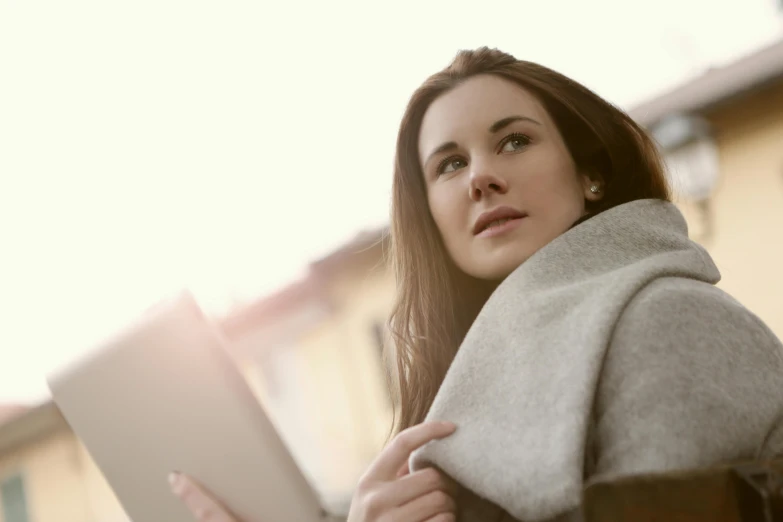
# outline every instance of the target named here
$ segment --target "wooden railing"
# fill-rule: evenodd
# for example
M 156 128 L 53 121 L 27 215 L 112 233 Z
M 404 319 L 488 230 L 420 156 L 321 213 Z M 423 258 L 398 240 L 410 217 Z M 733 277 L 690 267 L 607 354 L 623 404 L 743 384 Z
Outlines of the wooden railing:
M 767 462 L 754 462 L 701 470 L 662 474 L 641 475 L 597 482 L 588 485 L 585 490 L 581 519 L 585 522 L 783 522 L 783 459 Z

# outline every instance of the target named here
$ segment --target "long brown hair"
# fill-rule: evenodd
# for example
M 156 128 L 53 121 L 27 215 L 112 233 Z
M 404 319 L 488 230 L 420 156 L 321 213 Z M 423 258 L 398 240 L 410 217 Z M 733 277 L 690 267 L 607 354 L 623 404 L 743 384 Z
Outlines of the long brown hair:
M 446 251 L 429 209 L 424 181 L 419 160 L 418 141 L 421 122 L 428 107 L 434 100 L 470 77 L 481 74 L 495 75 L 514 82 L 538 98 L 555 122 L 578 169 L 601 176 L 604 184 L 604 198 L 587 209 L 591 215 L 632 200 L 651 198 L 669 200 L 670 194 L 662 162 L 653 141 L 629 116 L 577 82 L 545 67 L 521 60 L 500 51 L 484 47 L 473 51 L 460 51 L 448 67 L 430 77 L 412 96 L 402 119 L 398 135 L 392 193 L 391 232 L 391 256 L 397 280 L 397 297 L 390 323 L 396 361 L 395 390 L 398 403 L 395 413 L 395 432 L 422 422 L 465 334 L 488 297 L 492 287 L 465 274 L 454 265 Z

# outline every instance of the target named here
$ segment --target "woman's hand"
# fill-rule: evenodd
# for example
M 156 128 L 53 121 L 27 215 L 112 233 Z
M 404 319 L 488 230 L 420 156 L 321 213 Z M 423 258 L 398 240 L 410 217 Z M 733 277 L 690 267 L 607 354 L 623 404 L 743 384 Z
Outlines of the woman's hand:
M 360 481 L 351 504 L 348 522 L 454 522 L 456 518 L 456 504 L 454 500 L 457 485 L 432 467 L 411 474 L 408 469 L 408 458 L 412 452 L 430 441 L 447 437 L 457 429 L 452 423 L 430 422 L 411 427 L 397 435 L 375 460 Z M 192 478 L 173 472 L 169 478 L 172 491 L 192 513 L 196 522 L 241 522 L 225 507 Z
M 226 508 L 211 495 L 205 491 L 203 487 L 188 476 L 177 473 L 172 473 L 169 477 L 172 492 L 180 499 L 191 512 L 197 522 L 241 522 L 231 514 L 229 510 Z
M 456 484 L 435 469 L 430 467 L 410 474 L 407 463 L 412 452 L 430 441 L 447 437 L 455 431 L 456 427 L 452 423 L 431 422 L 415 426 L 401 432 L 393 440 L 377 457 L 359 483 L 351 504 L 348 522 L 454 522 L 456 518 Z

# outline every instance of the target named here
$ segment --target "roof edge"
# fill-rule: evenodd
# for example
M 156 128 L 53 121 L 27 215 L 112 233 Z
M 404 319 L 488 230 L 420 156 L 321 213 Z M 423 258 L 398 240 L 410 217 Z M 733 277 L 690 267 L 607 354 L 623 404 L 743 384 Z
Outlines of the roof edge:
M 0 425 L 0 455 L 6 454 L 17 448 L 58 430 L 69 427 L 56 405 L 51 399 L 15 417 Z
M 748 93 L 783 79 L 783 39 L 778 39 L 770 44 L 747 54 L 723 66 L 709 69 L 702 74 L 673 88 L 661 95 L 641 103 L 627 111 L 630 116 L 641 125 L 648 127 L 655 124 L 666 116 L 675 113 L 701 112 L 734 98 Z

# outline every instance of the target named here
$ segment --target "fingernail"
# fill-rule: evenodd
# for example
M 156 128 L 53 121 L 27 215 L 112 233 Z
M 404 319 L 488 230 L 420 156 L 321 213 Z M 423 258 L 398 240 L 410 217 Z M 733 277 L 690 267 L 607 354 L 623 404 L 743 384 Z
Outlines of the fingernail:
M 452 429 L 456 429 L 458 427 L 452 422 L 446 421 L 442 421 L 441 424 L 445 427 Z
M 168 476 L 168 481 L 171 487 L 176 486 L 177 483 L 179 479 L 179 473 L 175 472 L 171 472 Z

